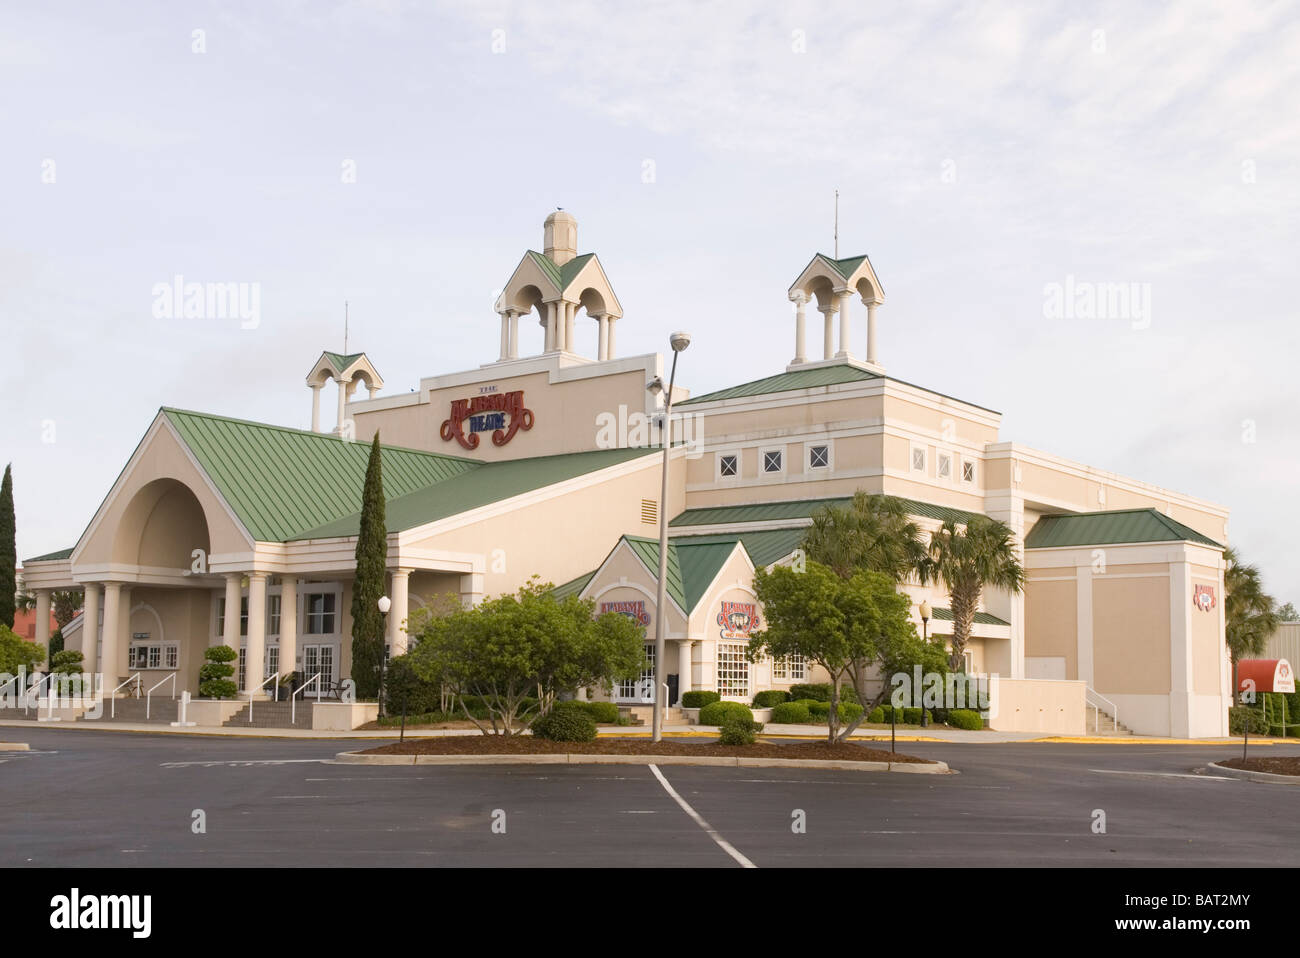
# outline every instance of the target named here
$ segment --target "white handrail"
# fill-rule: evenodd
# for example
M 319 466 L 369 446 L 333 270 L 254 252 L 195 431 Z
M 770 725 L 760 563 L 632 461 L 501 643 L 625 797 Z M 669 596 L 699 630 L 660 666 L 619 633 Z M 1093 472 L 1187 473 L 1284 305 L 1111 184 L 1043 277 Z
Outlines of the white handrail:
M 23 704 L 24 716 L 27 712 L 29 702 L 35 703 L 32 706 L 39 712 L 39 695 L 40 687 L 47 682 L 54 673 L 51 672 L 44 675 L 32 686 L 25 691 L 23 698 Z
M 265 687 L 267 683 L 273 680 L 278 680 L 280 673 L 278 672 L 268 677 L 261 683 L 252 689 L 248 690 L 249 702 L 249 715 L 248 713 L 249 724 L 252 724 L 253 712 L 253 694 Z
M 1114 723 L 1114 729 L 1117 733 L 1119 724 L 1118 719 L 1118 708 L 1116 704 L 1104 696 L 1097 692 L 1089 686 L 1085 686 L 1086 696 L 1090 695 L 1098 699 L 1103 703 L 1108 706 Z M 1099 734 L 1099 718 L 1100 706 L 1094 702 L 1087 702 L 1086 704 L 1091 705 L 1094 710 L 1094 734 Z
M 172 681 L 172 695 L 173 701 L 176 697 L 176 687 L 175 685 L 176 673 L 172 672 L 170 675 L 165 677 L 146 690 L 146 719 L 150 718 L 151 710 L 151 697 L 152 691 L 169 681 Z
M 0 685 L 0 692 L 3 692 L 6 687 L 18 681 L 19 676 L 15 675 L 9 680 Z M 19 695 L 25 699 L 25 690 L 19 689 Z
M 321 688 L 319 681 L 322 677 L 323 673 L 318 672 L 309 680 L 297 689 L 291 692 L 291 725 L 296 725 L 296 703 L 297 695 L 313 683 L 317 683 L 317 700 L 319 704 Z
M 136 698 L 139 698 L 139 687 L 142 682 L 142 676 L 139 671 L 121 683 L 110 692 L 110 717 L 115 719 L 115 709 L 116 693 L 125 686 L 135 682 L 137 686 L 137 693 Z

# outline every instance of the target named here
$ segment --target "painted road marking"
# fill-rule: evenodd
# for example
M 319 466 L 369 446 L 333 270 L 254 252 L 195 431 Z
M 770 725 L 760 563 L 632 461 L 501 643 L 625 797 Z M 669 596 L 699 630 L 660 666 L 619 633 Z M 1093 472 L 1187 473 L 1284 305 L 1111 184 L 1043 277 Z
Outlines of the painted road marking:
M 1089 769 L 1089 771 L 1102 774 L 1122 775 L 1147 778 L 1176 778 L 1193 779 L 1199 781 L 1235 781 L 1231 778 L 1191 773 L 1170 773 L 1147 771 Z
M 655 764 L 647 766 L 668 793 L 698 826 L 702 828 L 721 848 L 744 868 L 756 868 L 757 866 L 728 842 L 676 792 Z

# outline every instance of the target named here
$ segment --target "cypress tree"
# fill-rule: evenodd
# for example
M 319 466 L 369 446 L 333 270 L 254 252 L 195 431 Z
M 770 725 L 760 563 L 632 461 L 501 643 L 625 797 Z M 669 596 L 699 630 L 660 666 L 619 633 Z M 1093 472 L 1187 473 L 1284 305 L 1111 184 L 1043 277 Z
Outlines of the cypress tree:
M 355 556 L 355 571 L 351 609 L 352 623 L 352 674 L 358 698 L 374 698 L 378 696 L 384 652 L 384 618 L 378 608 L 378 601 L 385 591 L 387 539 L 380 442 L 377 432 L 372 443 L 364 488 Z
M 0 487 L 0 626 L 12 629 L 15 617 L 17 584 L 16 524 L 11 471 L 11 466 L 7 464 Z

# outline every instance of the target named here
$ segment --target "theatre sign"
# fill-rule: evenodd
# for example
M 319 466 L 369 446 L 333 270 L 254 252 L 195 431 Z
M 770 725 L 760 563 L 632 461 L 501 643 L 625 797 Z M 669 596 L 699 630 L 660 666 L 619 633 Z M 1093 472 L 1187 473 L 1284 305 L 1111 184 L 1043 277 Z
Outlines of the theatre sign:
M 493 444 L 498 447 L 506 445 L 520 429 L 530 430 L 534 423 L 534 413 L 524 407 L 524 392 L 520 390 L 499 394 L 489 394 L 451 401 L 450 417 L 441 424 L 440 435 L 444 441 L 455 440 L 463 447 L 472 451 L 480 445 L 479 433 L 491 431 Z

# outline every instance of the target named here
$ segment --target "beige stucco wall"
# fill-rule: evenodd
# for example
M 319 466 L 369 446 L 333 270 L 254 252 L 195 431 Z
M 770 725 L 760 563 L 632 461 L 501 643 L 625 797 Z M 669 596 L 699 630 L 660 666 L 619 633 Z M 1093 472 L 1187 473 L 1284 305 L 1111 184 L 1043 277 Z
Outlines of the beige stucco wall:
M 1021 731 L 1068 735 L 1080 735 L 1085 732 L 1086 714 L 1086 683 L 1079 681 L 1054 681 L 1034 679 L 1016 679 L 998 678 L 991 689 L 989 727 L 999 731 Z
M 1098 576 L 1093 579 L 1093 654 L 1095 687 L 1104 694 L 1164 694 L 1170 692 L 1170 603 L 1168 578 L 1153 577 L 1115 578 Z
M 1060 657 L 1065 659 L 1065 679 L 1078 679 L 1078 639 L 1077 586 L 1070 568 L 1071 579 L 1063 581 L 1038 581 L 1031 575 L 1026 582 L 1025 597 L 1025 657 Z

